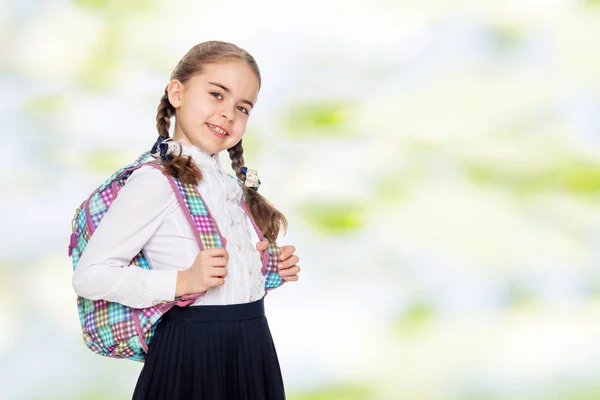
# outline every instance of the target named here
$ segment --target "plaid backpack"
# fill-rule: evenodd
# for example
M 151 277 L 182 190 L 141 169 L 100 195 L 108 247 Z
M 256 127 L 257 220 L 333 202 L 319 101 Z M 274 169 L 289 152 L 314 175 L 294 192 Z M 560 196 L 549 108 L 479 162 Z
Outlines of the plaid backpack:
M 118 303 L 101 300 L 92 300 L 78 296 L 77 305 L 85 344 L 93 352 L 108 357 L 143 361 L 156 328 L 163 314 L 175 306 L 188 306 L 204 293 L 181 296 L 170 302 L 164 302 L 158 305 L 140 309 L 135 309 Z M 145 165 L 161 168 L 149 151 L 141 155 L 135 162 L 124 167 L 117 171 L 100 186 L 77 208 L 72 224 L 72 233 L 70 238 L 69 253 L 75 269 L 90 238 L 128 178 L 135 170 Z M 178 179 L 165 175 L 172 187 L 176 196 L 190 223 L 197 233 L 196 237 L 201 250 L 208 248 L 225 246 L 226 240 L 221 234 L 202 197 L 194 185 L 182 184 Z M 283 281 L 276 271 L 279 260 L 279 249 L 275 243 L 270 243 L 268 249 L 264 254 L 262 271 L 266 278 L 265 292 L 281 285 Z M 131 261 L 129 268 L 152 269 L 140 251 Z M 261 241 L 264 237 L 251 217 L 243 199 L 240 203 L 250 218 Z

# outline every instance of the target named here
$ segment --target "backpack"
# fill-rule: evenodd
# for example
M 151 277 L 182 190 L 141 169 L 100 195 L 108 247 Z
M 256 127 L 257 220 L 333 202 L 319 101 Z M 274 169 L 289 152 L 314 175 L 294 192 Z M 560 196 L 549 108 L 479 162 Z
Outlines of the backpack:
M 92 300 L 78 296 L 77 301 L 79 318 L 85 344 L 92 352 L 108 357 L 143 361 L 148 350 L 148 346 L 163 315 L 175 305 L 182 307 L 192 305 L 203 293 L 180 296 L 171 302 L 166 302 L 146 308 L 136 309 L 118 303 L 101 300 Z M 160 165 L 150 152 L 145 152 L 134 162 L 120 169 L 111 176 L 88 197 L 77 209 L 73 220 L 68 253 L 72 259 L 74 271 L 90 238 L 131 174 L 137 169 L 145 165 L 160 169 Z M 226 242 L 195 185 L 184 184 L 177 179 L 165 174 L 188 220 L 194 229 L 201 251 L 207 248 L 224 247 Z M 279 260 L 279 247 L 274 243 L 270 243 L 268 249 L 264 254 L 262 272 L 265 276 L 265 292 L 280 286 L 284 282 L 276 271 Z M 151 268 L 141 251 L 131 261 L 128 268 Z M 264 237 L 253 220 L 243 199 L 240 203 L 248 215 L 261 241 Z

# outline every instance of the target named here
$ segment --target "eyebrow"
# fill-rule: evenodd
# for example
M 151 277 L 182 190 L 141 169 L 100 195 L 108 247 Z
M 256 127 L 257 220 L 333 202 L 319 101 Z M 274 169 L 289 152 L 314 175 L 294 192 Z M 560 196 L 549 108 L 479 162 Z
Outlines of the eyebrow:
M 231 92 L 231 90 L 225 86 L 219 83 L 213 82 L 207 82 L 210 84 L 218 87 L 225 91 L 226 93 L 230 94 Z M 242 99 L 241 102 L 250 105 L 253 109 L 254 105 L 254 104 L 248 100 L 244 99 Z

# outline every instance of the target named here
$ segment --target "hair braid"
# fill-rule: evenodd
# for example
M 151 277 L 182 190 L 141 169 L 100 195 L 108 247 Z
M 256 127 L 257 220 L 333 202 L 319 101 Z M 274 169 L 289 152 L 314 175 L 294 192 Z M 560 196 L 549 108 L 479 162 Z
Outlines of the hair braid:
M 157 109 L 156 123 L 156 127 L 160 136 L 164 138 L 169 138 L 169 131 L 171 120 L 175 110 L 169 101 L 167 88 L 165 88 L 165 92 L 161 99 Z
M 281 229 L 287 230 L 287 220 L 283 214 L 278 210 L 264 197 L 255 190 L 247 187 L 243 184 L 244 197 L 250 212 L 264 236 L 271 242 L 275 242 Z M 232 162 L 231 165 L 238 178 L 242 183 L 246 181 L 246 175 L 240 171 L 244 164 L 242 139 L 236 145 L 228 149 L 229 156 Z
M 202 177 L 201 171 L 197 167 L 191 157 L 186 155 L 179 156 L 172 154 L 168 156 L 168 160 L 160 160 L 164 166 L 164 171 L 168 174 L 179 179 L 183 184 L 192 184 L 196 185 L 201 181 Z M 175 109 L 169 101 L 167 88 L 161 99 L 157 109 L 156 122 L 156 127 L 160 136 L 164 138 L 168 138 L 171 118 L 175 113 Z
M 244 165 L 243 150 L 242 143 L 242 139 L 234 146 L 228 149 L 229 156 L 232 162 L 231 165 L 233 170 L 240 181 L 245 182 L 247 176 L 241 172 L 241 167 L 245 166 Z

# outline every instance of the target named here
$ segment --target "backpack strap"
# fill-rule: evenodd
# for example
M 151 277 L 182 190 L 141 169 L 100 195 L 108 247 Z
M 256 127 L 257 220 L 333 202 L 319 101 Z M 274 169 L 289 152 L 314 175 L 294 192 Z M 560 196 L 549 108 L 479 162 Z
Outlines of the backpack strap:
M 172 188 L 174 193 L 190 224 L 194 228 L 195 236 L 201 251 L 208 248 L 225 247 L 227 242 L 221 233 L 203 198 L 194 185 L 184 184 L 178 179 L 163 173 L 167 179 Z M 165 313 L 171 309 L 175 305 L 183 307 L 193 304 L 198 298 L 206 293 L 205 291 L 195 294 L 188 294 L 177 298 L 173 301 L 157 306 L 161 313 Z M 162 172 L 161 166 L 154 162 L 144 164 L 154 167 Z
M 195 233 L 195 236 L 201 251 L 208 248 L 225 247 L 227 242 L 221 233 L 203 198 L 194 185 L 184 184 L 178 179 L 163 173 L 171 186 L 178 201 Z M 156 306 L 159 312 L 163 315 L 175 306 L 184 307 L 193 304 L 198 298 L 206 293 L 205 291 L 199 293 L 183 295 L 174 299 L 174 301 L 163 303 Z M 143 330 L 140 318 L 139 313 L 135 312 L 133 314 L 134 325 L 139 338 L 143 337 Z M 137 166 L 137 168 L 147 165 L 157 169 L 163 172 L 162 168 L 157 162 L 150 162 Z M 148 346 L 145 340 L 140 340 L 142 347 L 147 354 Z
M 280 261 L 280 249 L 276 242 L 269 242 L 268 247 L 263 256 L 263 261 L 262 272 L 266 279 L 265 284 L 265 295 L 271 290 L 280 286 L 285 282 L 279 275 L 277 266 Z M 248 208 L 243 195 L 240 204 L 248 216 L 258 236 L 260 241 L 265 240 L 264 235 L 254 220 Z M 227 175 L 232 179 L 241 187 L 242 191 L 244 190 L 244 184 L 236 177 L 230 174 Z
M 221 233 L 212 214 L 208 208 L 203 198 L 194 185 L 182 184 L 180 180 L 174 178 L 168 174 L 164 174 L 171 186 L 177 199 L 182 207 L 191 226 L 195 228 L 196 235 L 201 251 L 207 248 L 225 247 L 227 241 Z M 161 169 L 157 164 L 151 164 L 154 168 Z
M 262 263 L 262 272 L 266 279 L 265 284 L 265 294 L 270 290 L 274 289 L 286 282 L 279 276 L 277 266 L 280 260 L 280 250 L 276 243 L 269 242 L 268 248 L 264 253 Z M 240 203 L 243 209 L 244 209 L 254 228 L 258 236 L 260 241 L 264 241 L 265 237 L 252 217 L 246 204 L 243 198 Z

